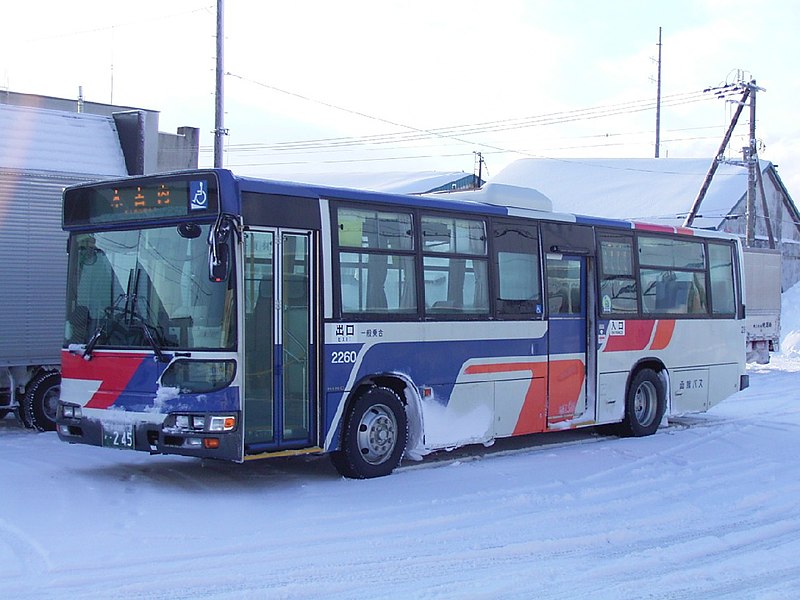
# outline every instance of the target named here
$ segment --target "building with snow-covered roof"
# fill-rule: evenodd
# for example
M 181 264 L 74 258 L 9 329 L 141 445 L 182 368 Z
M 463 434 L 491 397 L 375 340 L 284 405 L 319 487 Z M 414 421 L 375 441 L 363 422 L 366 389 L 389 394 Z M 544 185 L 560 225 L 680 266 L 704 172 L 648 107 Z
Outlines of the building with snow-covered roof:
M 40 389 L 40 381 L 55 383 L 63 334 L 66 270 L 66 235 L 61 229 L 61 195 L 64 187 L 91 180 L 197 167 L 198 155 L 198 129 L 182 127 L 175 136 L 158 132 L 158 111 L 147 110 L 0 91 L 0 255 L 4 258 L 0 271 L 0 330 L 4 339 L 0 349 L 0 416 L 17 408 L 30 389 Z
M 710 161 L 706 159 L 522 159 L 514 162 L 488 181 L 495 183 L 534 188 L 552 200 L 554 211 L 649 222 L 672 226 L 681 226 L 692 207 L 709 169 Z M 755 204 L 755 247 L 770 248 L 769 232 L 771 228 L 775 246 L 782 252 L 782 288 L 787 289 L 800 280 L 800 214 L 772 162 L 761 160 L 760 167 L 766 201 L 762 202 L 759 193 Z M 720 163 L 699 209 L 692 227 L 718 230 L 745 236 L 748 171 L 744 165 Z
M 198 167 L 199 141 L 199 129 L 191 127 L 179 127 L 176 134 L 159 131 L 159 112 L 155 110 L 87 101 L 81 98 L 70 99 L 14 92 L 3 90 L 0 94 L 0 108 L 38 109 L 75 115 L 95 115 L 112 121 L 126 162 L 127 174 L 132 175 L 194 168 Z M 49 125 L 55 127 L 52 132 L 55 137 L 63 130 L 50 119 L 45 123 L 41 123 L 40 128 Z M 74 117 L 79 121 L 82 116 Z

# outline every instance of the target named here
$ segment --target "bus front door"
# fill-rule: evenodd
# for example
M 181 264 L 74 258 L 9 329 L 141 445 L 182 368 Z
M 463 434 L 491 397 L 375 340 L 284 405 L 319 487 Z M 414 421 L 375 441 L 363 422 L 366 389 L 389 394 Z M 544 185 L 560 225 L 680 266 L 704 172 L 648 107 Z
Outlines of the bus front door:
M 555 254 L 547 254 L 546 269 L 549 321 L 548 358 L 548 404 L 547 417 L 548 429 L 559 428 L 559 424 L 577 418 L 587 410 L 586 384 L 587 346 L 587 316 L 586 273 L 587 261 L 586 257 Z
M 315 345 L 314 340 L 314 321 L 315 307 L 313 249 L 314 238 L 311 231 L 278 230 L 246 231 L 244 243 L 244 303 L 245 307 L 244 330 L 244 452 L 249 454 L 310 446 L 315 438 L 316 408 L 313 399 Z

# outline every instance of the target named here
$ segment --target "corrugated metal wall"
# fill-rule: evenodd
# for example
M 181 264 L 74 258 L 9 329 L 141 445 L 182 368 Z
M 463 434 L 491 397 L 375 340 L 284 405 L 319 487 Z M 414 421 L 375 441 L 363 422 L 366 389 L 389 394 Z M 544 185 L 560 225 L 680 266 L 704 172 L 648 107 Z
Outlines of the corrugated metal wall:
M 0 366 L 58 363 L 64 328 L 66 265 L 66 235 L 61 229 L 61 195 L 64 187 L 86 180 L 88 175 L 55 174 L 17 171 L 0 168 Z

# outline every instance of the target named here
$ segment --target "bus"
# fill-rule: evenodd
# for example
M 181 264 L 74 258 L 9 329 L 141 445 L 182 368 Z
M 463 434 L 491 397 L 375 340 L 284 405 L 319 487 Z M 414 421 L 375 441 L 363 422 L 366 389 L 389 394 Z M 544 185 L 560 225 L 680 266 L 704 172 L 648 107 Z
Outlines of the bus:
M 62 441 L 121 449 L 235 461 L 301 454 L 327 454 L 345 477 L 366 478 L 390 474 L 404 457 L 417 460 L 433 451 L 514 436 L 600 425 L 626 436 L 652 435 L 671 415 L 705 410 L 747 386 L 741 247 L 736 237 L 721 233 L 554 213 L 548 199 L 534 190 L 489 184 L 479 191 L 425 196 L 400 195 L 240 177 L 225 169 L 205 169 L 67 187 L 63 197 L 63 225 L 69 235 L 65 336 L 57 430 Z

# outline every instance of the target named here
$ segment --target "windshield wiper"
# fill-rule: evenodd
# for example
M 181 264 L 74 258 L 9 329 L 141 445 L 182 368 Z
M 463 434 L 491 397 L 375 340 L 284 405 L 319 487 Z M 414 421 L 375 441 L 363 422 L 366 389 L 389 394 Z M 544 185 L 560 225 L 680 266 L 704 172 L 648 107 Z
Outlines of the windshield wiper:
M 162 351 L 160 342 L 163 338 L 162 334 L 159 332 L 159 328 L 149 322 L 145 315 L 139 312 L 137 303 L 138 297 L 138 290 L 139 274 L 142 269 L 137 269 L 131 304 L 131 325 L 135 318 L 138 322 L 138 326 L 142 328 L 144 336 L 154 352 L 156 360 L 166 363 L 172 359 Z M 144 303 L 144 311 L 149 313 L 149 304 L 145 299 Z M 153 331 L 159 338 L 158 342 L 153 333 Z
M 151 328 L 156 329 L 148 323 L 139 315 L 136 316 L 140 319 L 140 324 L 143 330 L 144 334 L 154 351 L 155 357 L 159 362 L 163 362 L 165 363 L 170 362 L 171 358 L 164 353 L 155 339 L 151 331 Z
M 75 344 L 71 344 L 67 347 L 69 352 L 80 355 L 86 360 L 91 360 L 94 349 L 100 339 L 106 332 L 106 328 L 110 319 L 113 319 L 121 300 L 127 300 L 127 294 L 120 294 L 113 304 L 104 308 L 105 318 L 95 330 L 85 345 Z

